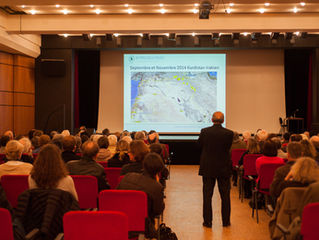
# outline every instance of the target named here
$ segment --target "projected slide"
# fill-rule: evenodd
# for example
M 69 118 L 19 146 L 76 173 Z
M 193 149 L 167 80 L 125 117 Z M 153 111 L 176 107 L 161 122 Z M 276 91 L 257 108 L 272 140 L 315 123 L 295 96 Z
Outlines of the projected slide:
M 160 132 L 199 132 L 201 128 L 211 125 L 211 116 L 214 111 L 219 110 L 224 112 L 225 108 L 225 54 L 124 54 L 124 128 L 131 131 L 136 130 L 149 130 L 153 129 Z

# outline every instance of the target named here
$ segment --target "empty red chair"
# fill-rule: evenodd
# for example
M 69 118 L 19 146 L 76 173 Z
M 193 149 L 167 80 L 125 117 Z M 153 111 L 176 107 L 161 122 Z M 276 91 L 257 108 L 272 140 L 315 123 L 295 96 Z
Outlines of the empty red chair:
M 12 224 L 11 220 L 11 216 L 10 212 L 6 209 L 2 208 L 0 208 L 0 239 L 3 240 L 14 240 Z
M 99 210 L 104 211 L 117 211 L 124 212 L 128 217 L 128 230 L 134 232 L 139 232 L 144 234 L 145 230 L 145 219 L 147 216 L 147 195 L 145 192 L 133 190 L 105 190 L 99 193 Z
M 79 201 L 79 205 L 81 209 L 84 209 L 97 208 L 98 190 L 98 185 L 96 177 L 92 176 L 84 175 L 71 175 L 72 179 L 73 179 L 78 196 Z
M 104 167 L 105 169 L 107 166 L 107 162 L 99 161 L 96 162 L 98 163 Z
M 1 178 L 1 184 L 6 194 L 7 199 L 14 208 L 17 207 L 18 200 L 18 196 L 24 191 L 29 189 L 28 180 L 28 175 L 3 175 Z
M 100 211 L 96 212 L 88 211 L 70 211 L 64 215 L 63 219 L 64 233 L 64 240 L 88 240 L 92 239 L 97 240 L 128 240 L 128 218 L 125 214 L 121 212 L 109 211 Z
M 303 210 L 302 217 L 301 228 L 301 232 L 300 232 L 303 237 L 303 240 L 318 240 L 319 238 L 319 230 L 318 232 L 319 227 L 319 223 L 318 219 L 319 213 L 319 204 L 318 202 L 316 203 L 311 203 L 305 206 Z
M 108 168 L 104 168 L 106 176 L 107 179 L 110 185 L 111 189 L 115 189 L 117 186 L 119 182 L 119 178 L 121 170 L 121 168 L 110 168 L 106 167 Z
M 238 166 L 238 163 L 240 159 L 243 154 L 244 153 L 248 150 L 246 149 L 233 149 L 231 152 L 231 157 L 233 169 L 234 168 Z

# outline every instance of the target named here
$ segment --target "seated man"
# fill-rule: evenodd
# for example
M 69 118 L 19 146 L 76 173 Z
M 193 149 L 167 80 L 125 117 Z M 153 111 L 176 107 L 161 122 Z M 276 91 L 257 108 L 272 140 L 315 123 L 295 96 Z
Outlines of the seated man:
M 5 148 L 5 152 L 7 161 L 6 163 L 0 165 L 0 177 L 3 175 L 28 175 L 32 169 L 33 165 L 29 163 L 22 162 L 20 159 L 21 159 L 23 149 L 23 145 L 19 142 L 15 140 L 10 140 L 7 144 Z
M 285 182 L 285 178 L 289 172 L 292 166 L 298 158 L 302 156 L 302 147 L 300 143 L 298 142 L 290 142 L 287 147 L 288 157 L 288 161 L 285 165 L 280 167 L 275 171 L 275 175 L 274 176 L 273 181 L 270 187 L 270 192 L 271 196 L 275 199 L 279 197 L 282 191 L 284 182 Z
M 81 157 L 75 154 L 76 144 L 75 138 L 72 136 L 67 136 L 63 138 L 62 143 L 62 150 L 63 148 L 62 157 L 63 161 L 66 163 L 72 160 L 77 160 L 81 159 Z
M 159 180 L 158 174 L 161 172 L 164 167 L 163 161 L 160 156 L 156 153 L 150 153 L 146 155 L 143 164 L 144 169 L 143 173 L 137 173 L 135 172 L 127 173 L 121 181 L 117 189 L 132 190 L 136 190 L 143 191 L 147 194 L 148 198 L 148 220 L 150 224 L 146 224 L 146 231 L 145 236 L 148 238 L 155 238 L 156 234 L 154 224 L 154 217 L 161 214 L 163 211 L 165 206 L 164 201 L 163 186 L 158 182 Z
M 80 160 L 74 160 L 70 161 L 67 163 L 67 167 L 69 170 L 70 175 L 89 175 L 94 176 L 97 178 L 98 184 L 98 190 L 100 191 L 105 189 L 109 189 L 110 187 L 106 179 L 106 175 L 103 166 L 102 166 L 95 161 L 97 155 L 99 151 L 99 148 L 97 144 L 91 141 L 88 141 L 83 144 L 82 148 L 82 152 L 83 156 Z

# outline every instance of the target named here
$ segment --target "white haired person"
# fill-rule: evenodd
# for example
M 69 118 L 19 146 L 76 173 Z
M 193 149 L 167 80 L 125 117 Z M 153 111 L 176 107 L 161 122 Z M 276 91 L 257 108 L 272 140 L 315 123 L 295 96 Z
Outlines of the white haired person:
M 255 136 L 261 151 L 262 154 L 263 152 L 263 147 L 264 143 L 267 139 L 268 138 L 268 134 L 266 130 L 262 129 L 258 129 L 256 133 L 256 136 Z
M 0 165 L 0 177 L 3 175 L 28 175 L 31 171 L 33 167 L 33 165 L 29 163 L 25 163 L 20 160 L 22 155 L 23 149 L 23 145 L 19 142 L 15 140 L 10 140 L 7 144 L 5 150 L 7 162 L 3 164 Z
M 109 135 L 108 138 L 109 143 L 109 147 L 108 148 L 112 155 L 112 156 L 116 153 L 117 139 L 116 135 Z
M 19 138 L 19 142 L 23 145 L 23 149 L 22 154 L 21 161 L 25 162 L 33 164 L 31 163 L 33 163 L 32 146 L 31 142 L 28 138 L 24 137 L 23 136 L 20 140 Z

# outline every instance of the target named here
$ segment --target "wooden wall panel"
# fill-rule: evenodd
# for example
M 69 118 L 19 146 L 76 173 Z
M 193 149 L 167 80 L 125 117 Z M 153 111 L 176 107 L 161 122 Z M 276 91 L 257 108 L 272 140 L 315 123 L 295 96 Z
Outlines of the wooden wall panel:
M 30 106 L 34 107 L 35 105 L 35 95 L 33 94 L 19 93 L 15 93 L 14 96 L 14 105 L 23 106 Z
M 13 91 L 13 66 L 2 64 L 0 64 L 0 92 L 1 90 L 8 91 Z M 1 57 L 1 53 L 0 55 Z
M 14 130 L 17 135 L 23 135 L 27 134 L 30 129 L 34 128 L 34 114 L 35 108 L 33 107 L 16 107 L 18 106 L 14 107 Z
M 0 90 L 0 105 L 13 105 L 13 93 L 11 92 L 1 92 Z
M 23 67 L 15 66 L 14 69 L 14 91 L 16 92 L 20 92 L 35 93 L 35 86 L 34 73 L 34 69 L 27 68 Z
M 11 65 L 13 65 L 13 55 L 8 53 L 0 52 L 0 63 Z
M 34 68 L 35 66 L 35 62 L 34 58 L 31 58 L 19 55 L 14 55 L 13 60 L 13 65 L 16 66 L 20 66 L 30 68 Z
M 6 131 L 8 130 L 12 130 L 13 128 L 13 107 L 9 106 L 0 106 L 0 134 L 2 134 Z

